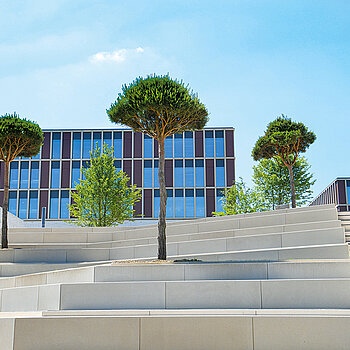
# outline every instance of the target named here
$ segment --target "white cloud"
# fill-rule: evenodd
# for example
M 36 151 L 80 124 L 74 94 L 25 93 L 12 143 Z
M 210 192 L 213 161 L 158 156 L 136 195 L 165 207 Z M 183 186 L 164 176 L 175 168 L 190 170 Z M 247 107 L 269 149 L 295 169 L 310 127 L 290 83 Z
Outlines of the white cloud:
M 135 49 L 122 49 L 111 52 L 99 52 L 91 56 L 90 59 L 91 62 L 109 62 L 107 61 L 121 62 L 125 61 L 129 56 L 134 56 L 135 54 L 139 54 L 144 52 L 144 48 L 139 47 Z

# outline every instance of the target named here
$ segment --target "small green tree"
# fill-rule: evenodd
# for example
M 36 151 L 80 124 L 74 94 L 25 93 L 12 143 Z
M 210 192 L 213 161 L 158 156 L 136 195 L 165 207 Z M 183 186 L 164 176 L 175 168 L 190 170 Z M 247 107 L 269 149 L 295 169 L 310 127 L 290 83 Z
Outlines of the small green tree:
M 132 220 L 134 212 L 133 205 L 140 200 L 140 190 L 134 185 L 128 186 L 129 177 L 121 171 L 118 172 L 114 166 L 113 149 L 110 149 L 105 145 L 102 153 L 98 147 L 91 154 L 90 166 L 81 170 L 84 177 L 76 187 L 76 191 L 71 191 L 73 202 L 69 207 L 71 217 L 77 218 L 72 222 L 79 226 L 101 227 L 112 226 L 122 223 L 126 220 Z
M 244 182 L 241 177 L 235 184 L 225 191 L 225 195 L 222 199 L 224 212 L 213 212 L 214 216 L 220 216 L 233 215 L 245 213 L 249 213 L 262 211 L 266 209 L 264 205 L 264 200 L 261 195 L 254 189 L 249 188 Z
M 10 163 L 17 157 L 29 157 L 37 155 L 40 151 L 43 141 L 43 134 L 41 129 L 38 124 L 23 118 L 21 118 L 15 113 L 13 114 L 6 114 L 0 117 L 0 158 L 4 163 L 5 167 L 4 178 L 4 194 L 2 208 L 2 231 L 1 248 L 8 248 L 8 225 L 7 220 L 9 201 L 9 177 Z
M 282 116 L 268 124 L 267 129 L 264 136 L 260 137 L 257 141 L 252 152 L 254 160 L 277 158 L 279 158 L 284 166 L 288 169 L 290 181 L 292 207 L 295 208 L 296 206 L 295 185 L 293 173 L 293 167 L 300 153 L 304 153 L 311 144 L 315 141 L 316 137 L 312 131 L 308 131 L 307 127 L 302 123 L 293 122 L 282 114 Z
M 289 178 L 289 172 L 280 159 L 261 159 L 258 165 L 253 166 L 253 183 L 255 184 L 256 190 L 264 199 L 267 209 L 272 210 L 278 205 L 289 203 L 291 190 Z M 312 199 L 312 187 L 316 181 L 310 171 L 310 166 L 305 157 L 299 157 L 295 162 L 293 166 L 293 172 L 295 187 L 296 206 L 300 206 L 306 204 Z
M 131 127 L 134 131 L 144 133 L 158 141 L 159 147 L 159 177 L 160 203 L 158 227 L 158 259 L 166 260 L 166 208 L 167 198 L 164 169 L 165 167 L 165 138 L 174 134 L 189 131 L 202 129 L 208 121 L 208 112 L 205 106 L 200 101 L 197 95 L 192 92 L 184 83 L 176 80 L 172 80 L 169 76 L 154 76 L 156 75 L 145 78 L 139 77 L 129 85 L 124 85 L 116 100 L 107 111 L 108 116 L 112 122 L 117 123 Z

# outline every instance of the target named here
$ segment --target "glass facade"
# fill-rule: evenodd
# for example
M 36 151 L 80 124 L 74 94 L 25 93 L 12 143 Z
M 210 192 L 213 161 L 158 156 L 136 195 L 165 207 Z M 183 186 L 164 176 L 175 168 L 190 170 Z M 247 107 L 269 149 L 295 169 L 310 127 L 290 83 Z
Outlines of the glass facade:
M 11 213 L 25 219 L 39 219 L 39 208 L 47 207 L 48 219 L 69 219 L 68 206 L 71 200 L 70 190 L 75 189 L 81 177 L 81 168 L 89 166 L 90 152 L 96 145 L 101 148 L 106 144 L 113 147 L 115 160 L 114 164 L 117 169 L 127 173 L 131 184 L 137 183 L 142 193 L 142 203 L 135 215 L 147 218 L 157 218 L 159 213 L 159 185 L 158 172 L 159 168 L 158 151 L 155 141 L 147 135 L 133 135 L 130 129 L 109 130 L 44 130 L 44 138 L 50 142 L 45 142 L 39 155 L 30 159 L 20 158 L 12 162 L 10 168 L 10 190 L 9 209 Z M 165 142 L 166 167 L 165 172 L 168 198 L 166 214 L 167 218 L 181 219 L 206 216 L 211 214 L 210 210 L 220 211 L 222 207 L 220 200 L 224 189 L 234 182 L 234 149 L 233 144 L 234 132 L 233 128 L 207 128 L 202 131 L 194 132 L 190 131 L 168 137 Z M 3 165 L 0 169 L 0 191 L 3 191 L 3 171 Z M 207 196 L 208 190 L 212 195 Z M 350 188 L 348 198 L 350 198 Z

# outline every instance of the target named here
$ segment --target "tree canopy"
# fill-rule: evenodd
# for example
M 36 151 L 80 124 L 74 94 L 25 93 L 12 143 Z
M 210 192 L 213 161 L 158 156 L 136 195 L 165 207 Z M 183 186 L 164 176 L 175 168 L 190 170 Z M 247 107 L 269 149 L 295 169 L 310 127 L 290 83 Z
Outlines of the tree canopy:
M 282 160 L 278 159 L 261 159 L 257 165 L 253 166 L 253 182 L 258 193 L 260 193 L 264 200 L 266 208 L 269 210 L 275 209 L 276 205 L 280 205 L 289 203 L 291 190 L 289 178 L 289 172 L 287 168 L 281 164 Z M 316 181 L 310 171 L 311 167 L 304 156 L 300 156 L 293 165 L 293 170 L 295 185 L 296 204 L 299 206 L 304 205 L 310 201 L 312 197 L 312 187 Z
M 38 124 L 24 118 L 20 118 L 16 113 L 11 114 L 6 114 L 0 117 L 0 159 L 4 161 L 5 166 L 4 179 L 4 194 L 2 206 L 2 231 L 1 248 L 7 248 L 8 246 L 7 229 L 8 231 L 7 218 L 9 199 L 9 175 L 10 163 L 17 157 L 31 157 L 37 155 L 40 151 L 43 141 L 43 134 L 41 129 Z
M 126 220 L 132 220 L 134 212 L 134 204 L 140 200 L 140 190 L 134 186 L 128 186 L 129 177 L 121 171 L 118 172 L 114 165 L 113 149 L 109 149 L 105 144 L 102 153 L 98 147 L 91 154 L 90 166 L 81 170 L 83 177 L 76 186 L 76 190 L 71 192 L 73 202 L 69 207 L 71 217 L 77 218 L 73 223 L 79 226 L 101 227 L 110 226 L 114 226 L 122 223 Z
M 302 123 L 294 122 L 282 114 L 282 116 L 269 123 L 265 132 L 265 135 L 260 137 L 257 141 L 253 149 L 252 154 L 254 160 L 267 159 L 276 158 L 281 160 L 281 165 L 288 168 L 291 188 L 292 208 L 296 207 L 295 191 L 294 186 L 293 170 L 292 168 L 300 153 L 304 153 L 310 145 L 314 142 L 316 138 L 315 134 L 311 131 Z
M 107 111 L 108 116 L 112 122 L 117 123 L 131 127 L 134 131 L 146 134 L 158 141 L 159 151 L 159 177 L 160 203 L 158 227 L 158 259 L 166 260 L 166 207 L 167 199 L 164 168 L 165 168 L 165 138 L 174 134 L 183 132 L 202 129 L 208 121 L 208 112 L 204 104 L 200 102 L 198 96 L 186 85 L 181 81 L 171 79 L 168 75 L 164 76 L 151 75 L 145 78 L 141 77 L 137 78 L 131 84 L 122 86 L 122 91 L 118 96 L 116 100 Z

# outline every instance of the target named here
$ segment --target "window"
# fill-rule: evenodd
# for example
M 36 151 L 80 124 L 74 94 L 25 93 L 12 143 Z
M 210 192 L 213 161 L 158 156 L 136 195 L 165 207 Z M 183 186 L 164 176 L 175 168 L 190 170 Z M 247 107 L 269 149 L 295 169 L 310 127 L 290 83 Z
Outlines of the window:
M 205 204 L 204 189 L 196 189 L 196 217 L 205 217 Z
M 168 158 L 173 158 L 173 136 L 168 136 L 165 140 L 165 157 Z
M 19 194 L 19 218 L 24 219 L 28 218 L 27 217 L 27 204 L 28 192 L 26 191 L 20 191 Z
M 182 158 L 183 156 L 183 134 L 175 134 L 174 137 L 175 137 L 174 142 L 175 143 L 174 148 L 175 148 L 174 151 L 175 154 L 174 155 L 175 158 Z
M 80 159 L 81 157 L 81 133 L 79 132 L 73 132 L 73 141 L 72 158 L 75 159 Z
M 69 211 L 68 207 L 69 203 L 69 191 L 62 191 L 61 194 L 61 199 L 60 214 L 60 218 L 67 219 L 69 218 Z
M 193 132 L 189 131 L 186 131 L 185 134 L 185 157 L 193 157 Z
M 37 219 L 38 209 L 38 191 L 30 191 L 29 200 L 29 219 Z
M 347 193 L 347 203 L 350 204 L 350 180 L 348 180 L 346 181 Z
M 40 152 L 35 156 L 31 157 L 31 159 L 40 159 Z
M 224 131 L 220 130 L 216 130 L 215 133 L 215 153 L 216 157 L 224 157 Z
M 154 160 L 154 188 L 159 187 L 159 162 L 158 160 Z
M 194 214 L 194 190 L 192 189 L 186 189 L 185 192 L 185 199 L 186 217 L 192 217 L 196 216 Z
M 52 159 L 60 159 L 61 157 L 61 133 L 59 132 L 53 132 L 52 135 Z
M 153 156 L 153 141 L 151 137 L 147 135 L 144 135 L 144 158 L 152 158 Z
M 168 218 L 172 218 L 174 215 L 174 205 L 173 190 L 171 189 L 167 189 L 167 199 L 166 216 Z
M 114 156 L 116 158 L 122 158 L 122 132 L 114 132 L 113 135 Z
M 91 132 L 84 132 L 83 135 L 83 157 L 84 159 L 88 159 L 90 158 L 91 144 Z
M 175 174 L 174 172 L 175 180 L 175 187 L 183 187 L 183 182 L 184 184 L 183 177 L 184 179 L 183 166 L 183 160 L 180 160 L 176 159 L 175 162 Z
M 51 188 L 59 188 L 60 182 L 60 162 L 58 161 L 53 161 L 51 164 Z
M 225 185 L 225 175 L 224 160 L 222 159 L 217 159 L 216 162 L 216 186 L 219 187 L 224 187 Z
M 112 132 L 104 132 L 103 135 L 103 141 L 104 145 L 107 145 L 109 149 L 110 148 L 112 147 Z
M 122 169 L 122 164 L 121 160 L 114 160 L 114 167 L 115 167 L 117 172 L 121 171 Z
M 195 162 L 195 186 L 198 187 L 204 187 L 204 177 L 205 179 L 204 170 L 204 160 L 202 159 L 196 159 Z
M 205 156 L 208 157 L 214 157 L 214 146 L 213 131 L 210 131 L 206 130 L 205 133 Z
M 152 160 L 144 160 L 144 187 L 152 187 Z
M 82 168 L 85 169 L 89 167 L 90 165 L 90 161 L 88 160 L 84 161 L 82 161 Z M 83 172 L 81 176 L 84 181 L 85 179 L 85 174 L 84 176 Z
M 10 188 L 13 189 L 17 189 L 18 187 L 18 172 L 19 162 L 15 161 L 14 161 L 10 163 Z
M 223 200 L 222 200 L 225 194 L 225 193 L 224 189 L 217 189 L 216 192 L 216 211 L 219 212 L 223 212 Z
M 183 218 L 184 216 L 184 202 L 183 189 L 175 189 L 175 217 L 179 217 Z
M 153 214 L 154 212 L 154 217 L 158 217 L 159 215 L 160 199 L 160 194 L 159 189 L 155 189 L 154 192 L 154 209 Z
M 96 150 L 94 149 L 99 148 L 101 152 L 102 144 L 102 133 L 100 132 L 94 132 L 93 135 L 93 150 Z
M 186 159 L 185 162 L 185 187 L 193 187 L 194 185 L 194 175 L 193 160 L 191 159 Z
M 17 192 L 15 191 L 10 191 L 9 194 L 9 212 L 13 214 L 13 215 L 17 215 Z
M 58 218 L 59 206 L 59 191 L 51 191 L 50 196 L 50 215 L 49 215 L 51 219 L 56 219 Z
M 29 185 L 29 162 L 27 161 L 23 161 L 21 162 L 20 179 L 20 188 L 25 189 L 27 189 Z
M 37 161 L 32 161 L 31 164 L 30 185 L 30 188 L 35 189 L 39 188 L 39 162 Z
M 80 175 L 80 161 L 72 161 L 72 171 L 71 184 L 71 188 L 75 188 L 77 183 L 79 183 Z

